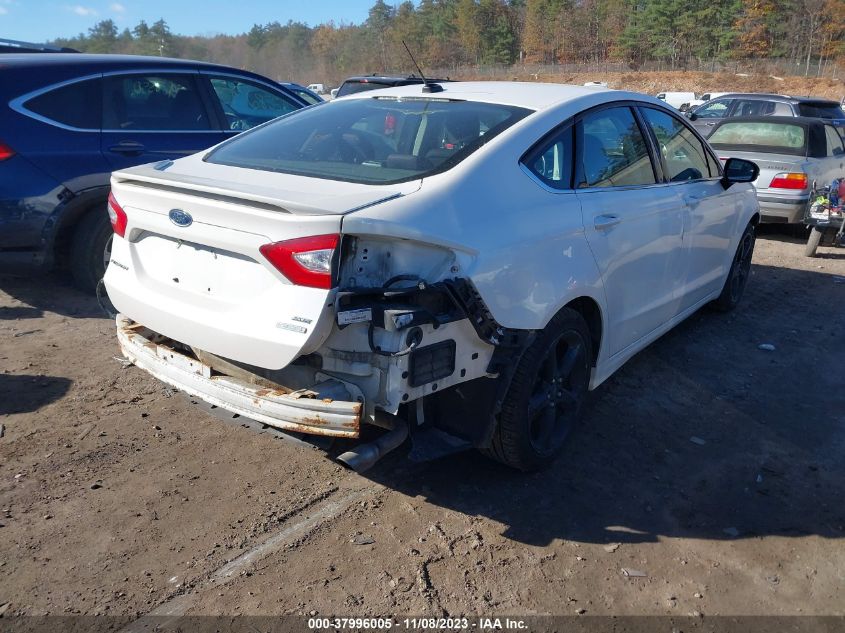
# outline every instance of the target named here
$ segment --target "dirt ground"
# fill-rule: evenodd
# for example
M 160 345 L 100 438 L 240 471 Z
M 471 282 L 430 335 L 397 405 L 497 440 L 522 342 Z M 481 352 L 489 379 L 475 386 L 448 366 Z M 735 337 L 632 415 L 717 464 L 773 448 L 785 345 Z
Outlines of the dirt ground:
M 543 474 L 513 473 L 471 452 L 423 464 L 409 462 L 405 446 L 363 477 L 340 468 L 323 448 L 287 440 L 275 432 L 200 406 L 119 360 L 113 323 L 101 315 L 95 300 L 73 291 L 62 278 L 0 279 L 0 466 L 0 614 L 190 615 L 194 614 L 445 615 L 564 614 L 845 615 L 845 503 L 845 391 L 843 385 L 845 314 L 845 250 L 822 248 L 817 259 L 804 258 L 802 241 L 768 229 L 758 240 L 751 279 L 741 308 L 729 316 L 703 310 L 640 354 L 594 393 L 587 417 L 562 458 Z

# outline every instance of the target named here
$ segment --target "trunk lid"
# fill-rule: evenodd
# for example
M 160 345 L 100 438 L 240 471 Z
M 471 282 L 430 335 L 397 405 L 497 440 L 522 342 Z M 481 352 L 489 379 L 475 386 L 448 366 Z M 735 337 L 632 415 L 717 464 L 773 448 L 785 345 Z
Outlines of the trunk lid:
M 389 187 L 360 185 L 204 164 L 201 177 L 188 169 L 170 171 L 175 162 L 120 171 L 112 176 L 112 193 L 128 217 L 125 239 L 115 237 L 110 264 L 105 277 L 106 288 L 115 307 L 127 317 L 167 337 L 223 357 L 270 369 L 281 369 L 297 357 L 317 349 L 329 333 L 334 319 L 330 297 L 332 290 L 293 284 L 259 252 L 262 245 L 304 237 L 341 233 L 342 214 L 412 192 L 420 186 L 418 182 Z
M 768 189 L 771 182 L 776 174 L 794 172 L 805 172 L 806 158 L 798 156 L 785 154 L 776 154 L 723 150 L 713 146 L 720 158 L 739 158 L 749 160 L 757 164 L 760 169 L 760 173 L 758 177 L 753 183 L 756 189 L 761 190 Z

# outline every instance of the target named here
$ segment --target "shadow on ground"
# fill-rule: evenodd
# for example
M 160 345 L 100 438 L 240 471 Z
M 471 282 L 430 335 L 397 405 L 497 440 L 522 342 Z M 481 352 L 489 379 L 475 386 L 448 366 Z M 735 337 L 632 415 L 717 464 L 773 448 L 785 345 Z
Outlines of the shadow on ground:
M 25 305 L 0 307 L 0 320 L 40 318 L 46 312 L 52 312 L 65 316 L 77 318 L 106 318 L 106 314 L 100 307 L 95 296 L 86 294 L 75 289 L 69 279 L 60 274 L 45 274 L 41 275 L 22 276 L 0 275 L 0 291 L 4 292 Z
M 471 452 L 419 465 L 409 464 L 402 449 L 364 475 L 411 497 L 421 496 L 431 503 L 471 515 L 480 515 L 501 523 L 503 535 L 520 542 L 543 546 L 558 538 L 593 543 L 653 542 L 662 537 L 717 539 L 817 535 L 832 539 L 845 537 L 845 506 L 841 503 L 845 469 L 845 400 L 843 358 L 845 286 L 834 283 L 832 275 L 755 264 L 743 304 L 731 315 L 702 310 L 635 357 L 594 393 L 582 428 L 572 437 L 562 457 L 543 473 L 520 475 Z M 777 347 L 773 353 L 757 348 L 763 342 Z
M 0 374 L 0 415 L 31 412 L 62 398 L 68 391 L 72 381 L 66 378 L 61 377 L 38 375 L 22 375 Z

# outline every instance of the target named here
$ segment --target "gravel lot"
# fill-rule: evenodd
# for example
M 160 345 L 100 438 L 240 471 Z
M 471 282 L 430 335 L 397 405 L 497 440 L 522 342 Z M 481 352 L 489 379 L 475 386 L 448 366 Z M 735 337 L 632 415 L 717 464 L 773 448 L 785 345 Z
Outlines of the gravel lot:
M 410 463 L 403 447 L 363 477 L 340 468 L 330 457 L 337 449 L 287 441 L 278 434 L 195 404 L 135 368 L 121 365 L 112 322 L 101 316 L 95 300 L 73 291 L 62 278 L 0 279 L 0 456 L 0 614 L 140 614 L 502 615 L 506 614 L 845 615 L 845 503 L 845 363 L 845 249 L 820 249 L 820 258 L 803 258 L 803 241 L 769 229 L 758 239 L 752 275 L 741 309 L 728 316 L 703 310 L 637 356 L 594 393 L 587 418 L 560 461 L 541 475 L 514 474 L 472 452 L 424 464 Z

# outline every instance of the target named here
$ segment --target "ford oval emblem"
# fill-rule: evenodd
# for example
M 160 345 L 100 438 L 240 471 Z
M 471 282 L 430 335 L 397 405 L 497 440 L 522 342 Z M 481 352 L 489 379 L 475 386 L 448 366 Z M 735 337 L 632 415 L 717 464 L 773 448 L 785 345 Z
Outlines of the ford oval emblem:
M 189 213 L 185 212 L 180 209 L 171 209 L 168 215 L 171 221 L 176 225 L 182 227 L 186 227 L 191 225 L 193 221 L 192 217 Z

